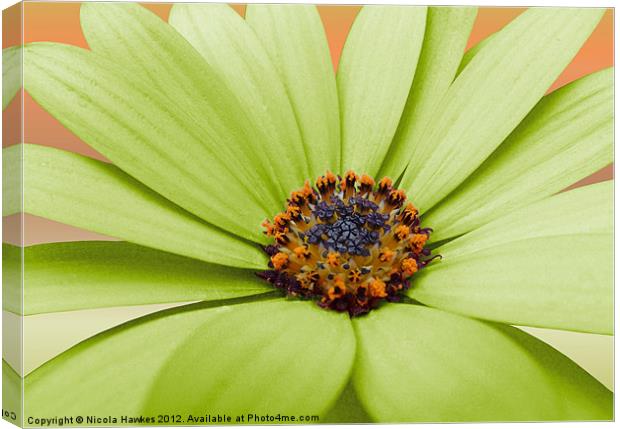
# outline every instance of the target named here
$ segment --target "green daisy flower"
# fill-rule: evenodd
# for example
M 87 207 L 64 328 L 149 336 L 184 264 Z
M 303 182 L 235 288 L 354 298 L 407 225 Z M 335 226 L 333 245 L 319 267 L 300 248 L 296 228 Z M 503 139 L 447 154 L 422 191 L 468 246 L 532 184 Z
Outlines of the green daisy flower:
M 4 149 L 5 215 L 19 212 L 19 167 L 23 159 L 24 212 L 115 237 L 124 241 L 52 243 L 23 248 L 26 287 L 22 304 L 18 282 L 5 282 L 5 309 L 26 315 L 139 304 L 180 303 L 174 307 L 132 320 L 85 340 L 25 376 L 25 416 L 173 416 L 163 423 L 195 423 L 187 416 L 246 415 L 245 423 L 276 422 L 275 416 L 320 416 L 320 421 L 384 422 L 612 419 L 612 393 L 567 357 L 511 324 L 612 335 L 612 182 L 558 192 L 612 162 L 613 70 L 594 73 L 544 95 L 597 25 L 603 9 L 533 8 L 463 55 L 476 12 L 474 8 L 364 6 L 354 22 L 335 76 L 319 14 L 313 6 L 249 5 L 244 19 L 224 4 L 174 4 L 168 24 L 137 4 L 89 3 L 81 7 L 81 23 L 91 51 L 54 43 L 32 43 L 23 47 L 24 89 L 62 124 L 112 162 L 108 163 L 32 143 Z M 7 275 L 20 276 L 21 248 L 4 245 Z M 5 364 L 7 389 L 18 389 L 22 379 Z M 14 79 L 2 106 L 18 91 L 19 82 Z

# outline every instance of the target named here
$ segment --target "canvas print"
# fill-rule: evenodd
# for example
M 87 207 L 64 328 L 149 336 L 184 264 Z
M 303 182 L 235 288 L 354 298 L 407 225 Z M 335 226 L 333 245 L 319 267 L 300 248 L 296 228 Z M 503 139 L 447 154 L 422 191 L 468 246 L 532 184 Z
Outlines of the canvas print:
M 365 5 L 266 4 L 85 2 L 81 3 L 22 2 L 4 11 L 3 58 L 3 419 L 22 427 L 86 426 L 557 421 L 605 421 L 614 419 L 612 368 L 613 350 L 613 11 L 600 8 L 554 7 L 498 8 Z

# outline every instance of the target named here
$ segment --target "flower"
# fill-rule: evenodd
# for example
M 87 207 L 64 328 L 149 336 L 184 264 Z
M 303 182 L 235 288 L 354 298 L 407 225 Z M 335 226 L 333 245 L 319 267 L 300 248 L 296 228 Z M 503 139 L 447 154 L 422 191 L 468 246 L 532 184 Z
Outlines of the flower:
M 342 178 L 330 172 L 316 179 L 316 190 L 307 181 L 303 188 L 291 194 L 286 210 L 274 217 L 273 222 L 264 221 L 265 233 L 275 241 L 264 248 L 270 259 L 269 268 L 257 275 L 291 296 L 317 300 L 320 306 L 342 312 L 347 311 L 351 317 L 362 315 L 378 307 L 382 301 L 399 302 L 409 288 L 412 276 L 433 261 L 430 250 L 424 247 L 430 236 L 431 229 L 421 227 L 417 209 L 410 203 L 406 203 L 406 192 L 395 188 L 390 178 L 383 178 L 376 187 L 373 179 L 366 175 L 359 176 L 349 170 Z
M 110 160 L 110 164 L 72 153 L 31 144 L 5 149 L 7 179 L 14 180 L 23 148 L 25 212 L 123 239 L 117 242 L 52 243 L 24 248 L 26 288 L 23 314 L 152 303 L 196 301 L 135 319 L 90 338 L 42 365 L 25 378 L 25 417 L 77 415 L 111 419 L 126 416 L 152 424 L 234 422 L 296 423 L 318 415 L 322 421 L 604 420 L 612 417 L 612 393 L 561 353 L 511 324 L 612 334 L 611 181 L 557 193 L 612 161 L 612 70 L 602 70 L 544 95 L 596 26 L 603 12 L 599 9 L 533 8 L 462 56 L 476 12 L 473 8 L 364 7 L 355 21 L 334 77 L 321 22 L 314 6 L 248 5 L 245 21 L 225 5 L 174 4 L 168 24 L 136 4 L 85 3 L 80 13 L 84 33 L 92 51 L 51 43 L 35 43 L 24 46 L 24 89 L 63 125 Z M 407 296 L 354 318 L 281 293 L 254 274 L 267 269 L 268 259 L 260 246 L 273 245 L 259 225 L 284 207 L 290 191 L 330 170 L 342 174 L 350 169 L 373 178 L 391 176 L 415 206 L 424 227 L 433 229 L 428 248 L 443 257 L 414 273 L 410 262 L 402 269 L 413 274 Z M 22 311 L 18 293 L 9 292 L 8 310 Z M 5 245 L 6 260 L 19 262 L 19 250 Z M 5 215 L 21 210 L 8 194 Z M 271 264 L 285 265 L 285 255 Z M 375 283 L 377 297 L 385 286 Z

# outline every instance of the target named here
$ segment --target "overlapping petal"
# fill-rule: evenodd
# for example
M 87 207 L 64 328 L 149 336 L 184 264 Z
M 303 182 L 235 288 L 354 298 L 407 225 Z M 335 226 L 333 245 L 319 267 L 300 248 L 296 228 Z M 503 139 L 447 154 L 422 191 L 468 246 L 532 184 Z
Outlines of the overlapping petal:
M 217 300 L 260 294 L 274 291 L 267 284 L 256 277 L 253 271 L 215 265 L 124 242 L 87 241 L 80 242 L 52 243 L 26 247 L 24 251 L 24 264 L 27 268 L 24 280 L 28 286 L 24 289 L 24 315 L 95 308 L 159 303 Z M 21 313 L 19 296 L 9 292 L 20 290 L 18 263 L 11 264 L 21 257 L 21 248 L 3 244 L 3 262 L 6 268 L 5 288 L 9 288 L 8 301 L 3 301 L 4 308 L 16 313 Z
M 462 72 L 471 61 L 477 53 L 485 47 L 492 39 L 496 33 L 493 33 L 477 43 L 465 52 L 462 59 L 457 71 L 457 76 Z
M 416 69 L 425 32 L 427 9 L 423 7 L 364 6 L 358 15 L 350 31 L 341 56 L 337 78 L 341 113 L 342 159 L 341 171 L 351 169 L 374 176 L 378 171 L 389 148 L 405 105 Z
M 22 46 L 13 46 L 2 50 L 2 109 L 5 109 L 18 92 L 22 84 Z
M 229 5 L 217 4 L 178 4 L 173 6 L 169 20 L 170 24 L 180 32 L 204 58 L 226 85 L 232 89 L 232 96 L 238 99 L 251 115 L 247 120 L 254 126 L 258 127 L 255 145 L 259 152 L 263 152 L 262 161 L 272 167 L 275 183 L 281 186 L 283 197 L 291 189 L 299 186 L 308 177 L 309 147 L 301 138 L 295 115 L 287 94 L 287 90 L 268 54 L 252 30 L 240 16 Z
M 269 189 L 255 165 L 255 161 L 249 159 L 251 145 L 241 132 L 226 125 L 222 117 L 231 122 L 245 124 L 243 114 L 227 104 L 234 98 L 220 89 L 213 94 L 198 86 L 193 87 L 192 99 L 218 102 L 210 110 L 190 111 L 185 102 L 175 100 L 133 71 L 83 49 L 59 44 L 37 43 L 28 45 L 24 49 L 25 75 L 24 86 L 34 99 L 81 139 L 103 154 L 117 166 L 178 205 L 212 223 L 249 239 L 261 240 L 260 223 L 277 208 L 280 201 Z M 205 63 L 196 52 L 197 61 Z M 171 68 L 183 70 L 182 64 Z M 176 76 L 170 71 L 169 79 Z
M 325 33 L 318 11 L 314 5 L 272 5 L 248 4 L 246 10 L 245 17 L 269 54 L 278 71 L 292 104 L 303 139 L 312 178 L 324 174 L 326 170 L 336 171 L 340 170 L 340 123 L 338 97 L 335 76 Z
M 595 27 L 603 13 L 603 9 L 549 8 L 532 8 L 520 15 L 495 36 L 471 61 L 454 82 L 436 109 L 437 114 L 421 137 L 424 142 L 423 150 L 416 152 L 416 158 L 412 159 L 403 177 L 401 186 L 413 195 L 422 212 L 428 210 L 453 190 L 487 158 L 510 133 L 536 104 L 574 56 Z
M 371 423 L 372 419 L 365 410 L 363 405 L 360 401 L 358 396 L 351 381 L 349 382 L 336 401 L 331 409 L 327 412 L 322 420 L 323 423 Z
M 26 414 L 45 415 L 60 409 L 69 414 L 101 415 L 181 414 L 185 419 L 187 414 L 204 415 L 205 405 L 221 414 L 237 415 L 252 412 L 260 415 L 276 411 L 285 415 L 306 415 L 321 414 L 329 407 L 346 383 L 355 349 L 354 335 L 346 316 L 321 310 L 312 303 L 273 300 L 232 305 L 203 304 L 168 310 L 138 319 L 87 340 L 37 369 L 26 378 Z
M 478 9 L 471 7 L 428 7 L 424 39 L 412 86 L 393 141 L 383 163 L 379 176 L 387 176 L 397 180 L 411 159 L 417 159 L 425 142 L 421 137 L 428 124 L 433 121 L 436 114 L 435 109 L 452 83 L 459 65 Z
M 353 377 L 356 389 L 367 410 L 375 420 L 383 422 L 459 422 L 484 421 L 610 420 L 613 415 L 613 394 L 576 364 L 548 345 L 513 327 L 482 322 L 420 306 L 400 304 L 377 311 L 353 321 L 358 341 L 358 350 Z
M 22 405 L 21 401 L 22 395 L 22 379 L 8 363 L 3 358 L 2 363 L 2 408 L 10 413 L 14 411 L 15 415 L 14 424 L 23 425 L 22 416 Z M 9 419 L 11 417 L 9 413 Z
M 17 314 L 21 314 L 23 310 L 23 303 L 22 282 L 21 275 L 23 266 L 22 259 L 21 248 L 19 247 L 3 243 L 2 262 L 2 309 Z
M 612 182 L 604 182 L 560 194 L 511 213 L 487 225 L 436 249 L 443 259 L 422 271 L 416 279 L 409 296 L 428 305 L 470 316 L 514 324 L 609 334 L 613 333 L 613 199 Z
M 23 161 L 25 185 L 24 212 L 122 239 L 146 246 L 209 262 L 246 268 L 263 268 L 267 260 L 259 246 L 242 240 L 200 220 L 144 186 L 114 166 L 76 154 L 42 146 L 27 144 L 22 146 L 25 154 Z M 21 145 L 4 149 L 3 157 L 5 186 L 13 192 L 18 193 L 20 188 L 10 182 L 21 177 L 19 173 Z M 18 213 L 21 209 L 17 204 L 22 200 L 5 193 L 3 197 L 3 215 Z
M 607 165 L 613 161 L 613 69 L 606 69 L 582 78 L 544 97 L 507 139 L 461 186 L 425 215 L 424 222 L 434 228 L 433 240 L 440 240 L 467 232 L 504 214 L 551 195 Z

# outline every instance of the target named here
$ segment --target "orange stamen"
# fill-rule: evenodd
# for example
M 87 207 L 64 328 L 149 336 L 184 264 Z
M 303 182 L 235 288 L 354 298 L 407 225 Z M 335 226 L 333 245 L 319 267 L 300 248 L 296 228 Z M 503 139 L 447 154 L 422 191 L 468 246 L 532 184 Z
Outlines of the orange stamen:
M 412 203 L 408 203 L 406 207 L 404 209 L 400 216 L 400 220 L 404 223 L 410 225 L 413 223 L 418 214 L 418 210 L 417 209 Z
M 344 295 L 346 291 L 344 281 L 340 278 L 338 278 L 334 280 L 334 286 L 331 287 L 328 291 L 328 295 L 329 299 L 333 301 L 333 300 L 341 297 L 344 296 Z
M 425 245 L 429 237 L 425 234 L 413 234 L 409 241 L 411 247 L 413 251 L 417 253 L 421 252 Z
M 415 259 L 411 258 L 405 258 L 401 263 L 401 268 L 405 277 L 409 277 L 418 271 L 418 267 L 417 262 Z
M 375 183 L 373 179 L 369 176 L 365 174 L 361 176 L 360 181 L 360 190 L 362 193 L 366 193 L 371 192 L 373 188 Z
M 287 254 L 282 252 L 277 253 L 271 257 L 271 261 L 274 267 L 274 269 L 279 270 L 281 269 L 288 264 L 289 258 Z
M 298 246 L 293 250 L 295 254 L 299 259 L 304 259 L 302 260 L 308 259 L 311 255 L 311 254 L 307 247 L 303 246 Z
M 399 225 L 396 229 L 394 233 L 394 237 L 399 241 L 403 240 L 408 236 L 410 232 L 410 228 L 408 226 L 404 225 Z
M 358 269 L 352 269 L 354 270 L 350 270 L 348 274 L 348 278 L 350 282 L 355 283 L 359 282 L 361 278 L 361 271 Z
M 330 252 L 327 256 L 327 263 L 332 267 L 338 267 L 340 264 L 340 258 L 338 253 L 334 252 Z
M 402 205 L 406 199 L 406 193 L 402 190 L 392 190 L 389 194 L 387 200 L 390 205 L 396 207 L 398 207 Z
M 380 180 L 378 188 L 378 192 L 382 194 L 386 194 L 392 187 L 392 181 L 389 177 L 385 177 Z
M 391 260 L 394 257 L 395 253 L 394 251 L 387 247 L 383 247 L 380 252 L 379 255 L 379 260 L 382 262 L 387 262 Z
M 371 296 L 377 298 L 383 298 L 387 296 L 386 287 L 386 283 L 379 279 L 374 279 L 370 284 L 369 291 Z
M 265 234 L 268 236 L 274 236 L 276 229 L 274 225 L 268 220 L 266 220 L 260 224 L 264 228 L 265 228 L 264 234 Z

